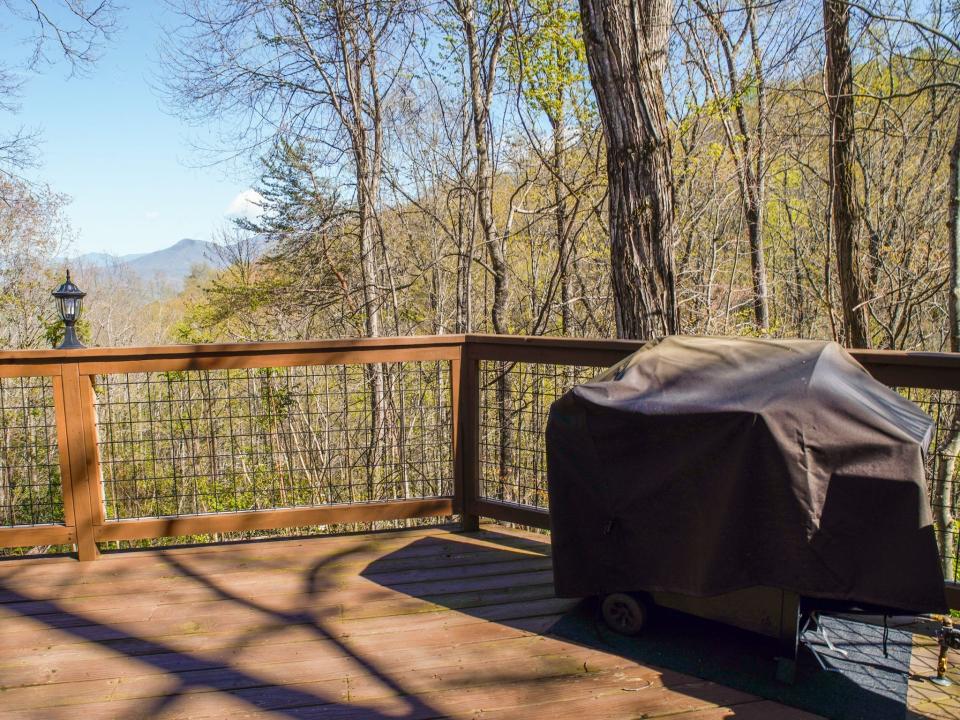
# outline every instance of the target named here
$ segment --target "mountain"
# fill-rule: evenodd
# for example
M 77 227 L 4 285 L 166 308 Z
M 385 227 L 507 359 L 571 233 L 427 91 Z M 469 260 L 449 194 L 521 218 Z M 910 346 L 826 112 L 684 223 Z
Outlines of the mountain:
M 160 280 L 181 286 L 194 267 L 199 266 L 222 268 L 225 264 L 218 251 L 219 246 L 211 242 L 186 238 L 169 247 L 158 251 L 117 256 L 107 253 L 88 253 L 72 258 L 68 262 L 79 267 L 102 268 L 124 266 L 146 281 Z

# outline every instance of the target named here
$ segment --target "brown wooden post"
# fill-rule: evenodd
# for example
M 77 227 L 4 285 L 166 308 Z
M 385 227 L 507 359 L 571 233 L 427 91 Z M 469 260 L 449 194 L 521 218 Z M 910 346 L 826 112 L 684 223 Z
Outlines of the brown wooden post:
M 74 495 L 72 487 L 71 467 L 69 454 L 64 405 L 64 386 L 62 377 L 59 373 L 60 367 L 58 367 L 58 374 L 52 378 L 59 461 L 65 526 L 76 536 L 76 515 L 74 505 Z
M 93 524 L 97 530 L 105 521 L 105 513 L 104 490 L 99 453 L 98 430 L 96 408 L 95 377 L 91 375 L 80 375 L 81 399 L 84 411 L 84 444 L 87 463 L 89 482 L 88 487 L 91 506 L 91 516 Z
M 479 362 L 470 356 L 467 340 L 460 345 L 459 358 L 451 361 L 454 457 L 454 510 L 461 515 L 461 526 L 464 531 L 473 531 L 479 529 L 479 517 L 473 510 L 479 491 Z
M 57 403 L 56 410 L 58 427 L 63 427 L 57 434 L 66 442 L 60 442 L 61 467 L 65 469 L 63 484 L 65 507 L 71 507 L 73 513 L 65 513 L 67 519 L 72 514 L 78 556 L 81 561 L 95 560 L 99 555 L 95 537 L 96 526 L 103 524 L 102 488 L 97 453 L 92 381 L 90 376 L 80 375 L 78 363 L 62 364 L 59 389 L 55 396 Z

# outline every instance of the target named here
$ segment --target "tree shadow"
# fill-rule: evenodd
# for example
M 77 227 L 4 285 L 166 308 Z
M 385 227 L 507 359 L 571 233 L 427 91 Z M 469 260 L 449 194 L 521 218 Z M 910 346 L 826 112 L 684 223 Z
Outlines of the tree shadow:
M 882 628 L 832 618 L 827 620 L 834 644 L 850 654 L 845 658 L 824 648 L 828 662 L 841 672 L 823 672 L 809 653 L 800 653 L 795 683 L 788 685 L 776 680 L 777 642 L 722 624 L 657 607 L 651 623 L 640 637 L 628 638 L 609 631 L 601 620 L 597 601 L 589 599 L 580 602 L 568 601 L 566 613 L 537 633 L 644 665 L 675 671 L 833 718 L 844 720 L 900 720 L 905 716 L 907 684 L 912 644 L 911 634 L 891 629 L 888 640 L 889 657 L 882 656 Z M 360 575 L 384 586 L 479 618 L 524 629 L 531 629 L 530 616 L 547 608 L 552 591 L 535 601 L 527 599 L 512 603 L 495 593 L 513 573 L 515 589 L 525 588 L 525 573 L 518 558 L 515 537 L 487 532 L 487 539 L 503 545 L 483 559 L 491 570 L 499 568 L 499 580 L 490 586 L 491 600 L 460 601 L 466 591 L 483 587 L 485 578 L 468 569 L 462 578 L 446 577 L 426 586 L 389 573 L 390 554 L 370 563 Z M 531 545 L 527 540 L 523 551 L 549 557 L 549 541 Z M 684 686 L 678 690 L 695 698 L 699 691 L 696 687 Z M 438 542 L 435 538 L 421 538 L 413 544 L 427 546 Z M 744 715 L 754 712 L 744 707 Z M 735 706 L 730 717 L 738 713 Z
M 275 716 L 301 720 L 317 717 L 399 718 L 408 720 L 445 717 L 418 696 L 408 692 L 369 658 L 361 656 L 325 627 L 323 618 L 311 610 L 312 601 L 330 588 L 323 569 L 350 554 L 364 548 L 363 544 L 334 554 L 312 564 L 303 579 L 304 600 L 300 608 L 290 611 L 277 610 L 253 599 L 242 597 L 224 588 L 213 579 L 191 568 L 177 556 L 161 552 L 157 553 L 171 569 L 209 590 L 218 598 L 262 614 L 273 623 L 243 638 L 242 645 L 247 647 L 273 633 L 285 631 L 291 624 L 304 628 L 331 644 L 366 674 L 386 687 L 404 705 L 402 710 L 393 708 L 387 713 L 360 702 L 343 703 L 339 698 L 276 683 L 234 666 L 226 661 L 186 652 L 160 641 L 130 635 L 123 628 L 68 610 L 54 601 L 30 596 L 1 584 L 5 610 L 16 612 L 20 603 L 30 608 L 23 616 L 81 640 L 124 654 L 133 662 L 151 666 L 176 683 L 160 697 L 145 698 L 130 717 L 154 718 L 189 693 L 215 691 L 250 704 L 250 711 L 268 710 Z M 44 709 L 49 718 L 61 713 L 72 718 L 82 706 L 70 705 Z M 131 638 L 126 654 L 120 645 L 102 639 L 106 636 Z

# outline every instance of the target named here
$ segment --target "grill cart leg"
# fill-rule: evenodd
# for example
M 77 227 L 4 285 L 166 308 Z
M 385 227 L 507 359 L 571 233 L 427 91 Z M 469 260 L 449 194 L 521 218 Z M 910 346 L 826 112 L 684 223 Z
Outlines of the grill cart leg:
M 937 637 L 939 644 L 939 652 L 937 672 L 936 676 L 930 679 L 932 683 L 942 686 L 949 686 L 954 683 L 946 676 L 947 666 L 947 656 L 949 649 L 960 649 L 960 629 L 954 627 L 952 620 L 947 617 L 941 617 L 941 628 L 937 633 Z
M 781 598 L 781 609 L 778 636 L 777 638 L 781 654 L 775 657 L 775 679 L 783 684 L 792 685 L 796 682 L 797 663 L 802 617 L 800 596 L 790 591 L 783 591 Z
M 813 655 L 816 661 L 823 671 L 830 672 L 839 672 L 838 669 L 828 666 L 825 662 L 822 655 L 809 640 L 809 635 L 819 635 L 822 640 L 828 649 L 844 657 L 848 655 L 847 651 L 834 646 L 828 635 L 826 630 L 819 621 L 819 613 L 814 611 L 809 614 L 806 619 L 800 632 L 800 643 L 805 646 Z
M 649 612 L 649 603 L 643 597 L 625 593 L 613 593 L 604 597 L 601 607 L 602 616 L 607 626 L 616 632 L 625 635 L 635 635 L 642 631 L 646 624 Z

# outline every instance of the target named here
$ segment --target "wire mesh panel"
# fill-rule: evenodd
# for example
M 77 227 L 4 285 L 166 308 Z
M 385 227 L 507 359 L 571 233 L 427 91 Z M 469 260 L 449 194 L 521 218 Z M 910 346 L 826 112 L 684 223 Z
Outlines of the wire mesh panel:
M 386 365 L 349 365 L 122 374 L 99 377 L 96 393 L 100 452 L 107 519 L 123 519 L 313 506 L 441 496 L 452 494 L 452 425 L 449 362 L 411 362 Z
M 960 394 L 954 391 L 916 388 L 894 388 L 901 394 L 917 404 L 934 419 L 936 426 L 927 457 L 927 476 L 928 490 L 942 561 L 944 576 L 947 580 L 960 581 L 960 569 L 957 562 L 959 537 L 956 522 L 960 514 L 957 475 L 960 470 L 960 414 Z
M 63 523 L 63 502 L 52 381 L 49 377 L 0 378 L 0 526 L 18 526 Z
M 480 361 L 480 463 L 480 497 L 541 508 L 547 508 L 546 461 L 545 433 L 550 404 L 575 385 L 589 380 L 602 370 L 596 367 L 500 361 Z
M 480 497 L 542 508 L 547 507 L 545 430 L 551 403 L 574 385 L 592 379 L 600 370 L 591 367 L 496 361 L 481 361 L 480 369 Z M 960 480 L 960 392 L 914 388 L 894 388 L 901 394 L 916 403 L 936 420 L 936 428 L 927 459 L 928 490 L 942 558 L 944 575 L 947 579 L 960 582 Z

